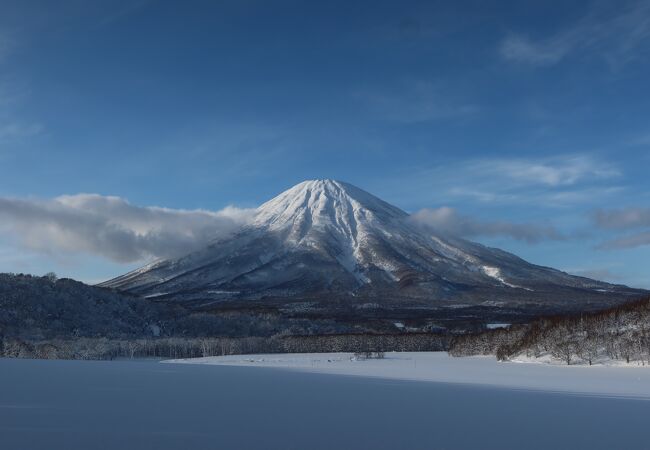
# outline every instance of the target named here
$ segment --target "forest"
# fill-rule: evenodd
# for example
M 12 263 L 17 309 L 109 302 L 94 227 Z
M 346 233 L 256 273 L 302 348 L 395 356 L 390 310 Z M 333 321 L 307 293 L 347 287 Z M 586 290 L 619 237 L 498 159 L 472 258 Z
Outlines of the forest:
M 393 351 L 443 351 L 449 346 L 449 337 L 428 333 L 404 334 L 376 334 L 302 335 L 277 335 L 269 337 L 246 337 L 184 338 L 174 337 L 130 339 L 90 338 L 66 339 L 53 339 L 42 341 L 26 341 L 15 338 L 0 338 L 0 356 L 20 358 L 55 359 L 82 359 L 105 360 L 132 358 L 186 358 L 242 354 L 275 353 L 315 353 L 348 352 L 368 355 Z
M 568 364 L 600 364 L 615 361 L 638 364 L 650 364 L 650 297 L 606 310 L 575 315 L 543 317 L 532 321 L 503 328 L 463 333 L 408 331 L 385 332 L 332 320 L 281 316 L 272 312 L 256 313 L 241 311 L 216 313 L 187 310 L 178 305 L 159 303 L 66 279 L 57 279 L 53 273 L 43 277 L 17 274 L 0 274 L 0 356 L 54 359 L 177 358 L 259 353 L 368 352 L 412 351 L 448 351 L 452 356 L 494 355 L 500 360 L 531 359 Z
M 645 365 L 650 363 L 650 298 L 645 298 L 640 300 L 598 312 L 579 315 L 547 317 L 541 318 L 526 324 L 514 325 L 504 329 L 487 330 L 483 332 L 456 336 L 451 341 L 449 352 L 452 356 L 495 355 L 499 360 L 524 359 L 545 359 L 569 365 L 576 364 L 590 365 L 615 361 Z

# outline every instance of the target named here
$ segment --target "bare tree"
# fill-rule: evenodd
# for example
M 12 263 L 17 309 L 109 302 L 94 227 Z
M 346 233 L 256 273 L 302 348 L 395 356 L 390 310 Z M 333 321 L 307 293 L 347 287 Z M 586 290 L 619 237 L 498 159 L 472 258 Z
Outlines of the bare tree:
M 575 341 L 567 340 L 563 340 L 555 343 L 551 347 L 551 354 L 555 357 L 564 361 L 568 365 L 570 365 L 576 352 L 576 345 Z
M 592 365 L 594 360 L 599 356 L 600 346 L 601 348 L 600 341 L 597 337 L 588 337 L 581 340 L 577 343 L 577 353 L 579 357 L 585 361 L 587 361 L 590 366 Z

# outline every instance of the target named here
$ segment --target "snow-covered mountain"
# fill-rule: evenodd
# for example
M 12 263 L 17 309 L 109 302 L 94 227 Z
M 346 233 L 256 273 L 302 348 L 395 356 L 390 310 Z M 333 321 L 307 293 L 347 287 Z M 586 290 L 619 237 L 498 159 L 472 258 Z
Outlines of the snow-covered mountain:
M 395 317 L 409 316 L 409 311 L 429 311 L 431 316 L 473 314 L 486 310 L 528 315 L 543 312 L 561 312 L 593 309 L 627 301 L 640 295 L 642 291 L 571 275 L 549 268 L 533 265 L 509 253 L 449 236 L 431 234 L 410 221 L 407 213 L 350 184 L 331 180 L 311 180 L 298 184 L 259 207 L 252 222 L 231 236 L 213 242 L 204 249 L 181 258 L 156 262 L 107 282 L 102 285 L 143 295 L 151 299 L 182 302 L 193 307 L 282 305 L 292 310 L 326 315 L 334 311 L 378 317 L 383 315 L 379 311 L 401 311 Z

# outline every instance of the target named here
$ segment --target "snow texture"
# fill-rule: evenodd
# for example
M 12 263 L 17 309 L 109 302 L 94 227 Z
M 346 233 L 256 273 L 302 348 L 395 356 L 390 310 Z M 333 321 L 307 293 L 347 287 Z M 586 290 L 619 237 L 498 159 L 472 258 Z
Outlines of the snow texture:
M 384 359 L 358 360 L 350 353 L 238 355 L 162 361 L 166 363 L 197 364 L 275 368 L 329 374 L 420 381 L 482 385 L 523 390 L 536 390 L 613 397 L 637 398 L 650 400 L 650 368 L 639 366 L 611 367 L 564 366 L 507 362 L 499 362 L 493 357 L 482 356 L 458 358 L 452 357 L 443 352 L 416 352 L 412 353 L 392 352 L 386 353 Z

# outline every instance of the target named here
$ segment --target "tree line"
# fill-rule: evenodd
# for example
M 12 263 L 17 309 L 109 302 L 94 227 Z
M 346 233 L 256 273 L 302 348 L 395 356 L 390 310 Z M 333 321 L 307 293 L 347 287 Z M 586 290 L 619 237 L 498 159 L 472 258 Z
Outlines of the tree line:
M 567 364 L 585 364 L 589 365 L 610 361 L 621 361 L 643 365 L 650 364 L 650 297 L 641 300 L 594 313 L 578 315 L 541 318 L 528 324 L 515 325 L 505 329 L 498 329 L 453 337 L 448 353 L 454 356 L 485 355 L 494 355 L 500 360 L 506 360 L 518 357 L 537 358 L 545 357 Z
M 186 338 L 174 337 L 129 339 L 89 338 L 65 339 L 53 339 L 42 341 L 27 341 L 15 338 L 0 337 L 0 356 L 22 358 L 55 359 L 83 359 L 106 360 L 126 358 L 187 358 L 241 354 L 268 353 L 309 353 L 350 352 L 367 355 L 377 355 L 389 351 L 439 351 L 447 349 L 450 340 L 447 336 L 428 333 L 413 333 L 411 334 L 349 334 L 327 335 L 277 335 L 269 337 L 244 337 Z

